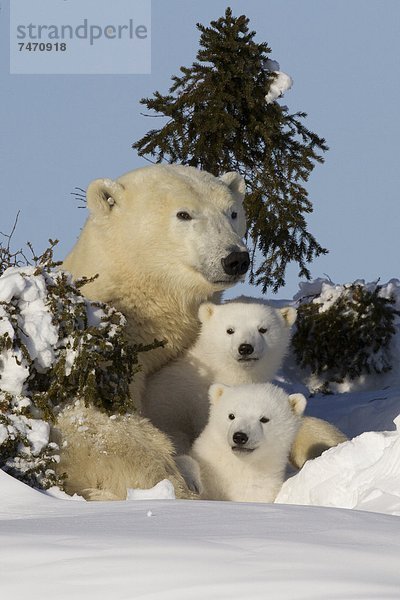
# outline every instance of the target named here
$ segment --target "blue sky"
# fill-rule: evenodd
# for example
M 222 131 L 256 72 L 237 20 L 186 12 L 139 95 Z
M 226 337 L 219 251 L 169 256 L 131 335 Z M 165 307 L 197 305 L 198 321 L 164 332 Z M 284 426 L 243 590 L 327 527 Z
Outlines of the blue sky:
M 172 75 L 177 73 L 181 65 L 191 65 L 198 47 L 197 21 L 206 24 L 224 13 L 229 4 L 236 15 L 246 13 L 259 41 L 267 41 L 272 50 L 271 57 L 279 61 L 282 70 L 293 76 L 294 85 L 283 101 L 292 112 L 303 110 L 308 113 L 306 125 L 327 140 L 330 149 L 324 165 L 316 167 L 307 186 L 315 211 L 309 218 L 309 227 L 320 243 L 331 251 L 311 265 L 312 277 L 327 276 L 339 283 L 361 278 L 386 281 L 392 277 L 400 277 L 399 267 L 400 109 L 400 2 L 393 0 L 233 0 L 229 3 L 218 0 L 152 0 L 152 72 L 148 75 L 9 75 L 9 2 L 1 0 L 0 21 L 0 195 L 0 231 L 10 231 L 17 211 L 21 211 L 15 238 L 16 246 L 30 240 L 37 250 L 44 249 L 49 237 L 59 238 L 58 257 L 63 258 L 72 246 L 85 219 L 85 210 L 81 210 L 71 193 L 76 185 L 85 188 L 93 178 L 114 177 L 146 163 L 131 149 L 131 144 L 157 123 L 140 115 L 139 99 L 157 91 L 166 92 Z M 288 270 L 286 286 L 277 296 L 291 298 L 298 287 L 297 269 L 293 267 Z M 249 294 L 260 295 L 260 289 L 250 287 Z

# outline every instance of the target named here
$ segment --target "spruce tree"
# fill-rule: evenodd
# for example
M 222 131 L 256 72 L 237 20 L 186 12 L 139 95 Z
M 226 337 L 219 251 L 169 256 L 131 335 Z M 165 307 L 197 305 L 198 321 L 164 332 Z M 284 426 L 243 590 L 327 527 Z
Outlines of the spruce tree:
M 248 244 L 254 248 L 250 282 L 262 285 L 263 293 L 269 286 L 275 291 L 284 284 L 285 271 L 289 262 L 294 261 L 299 265 L 299 276 L 311 278 L 307 265 L 315 257 L 327 252 L 307 230 L 306 215 L 312 212 L 312 205 L 304 185 L 317 162 L 322 163 L 321 151 L 327 150 L 325 140 L 308 130 L 302 122 L 307 115 L 303 112 L 289 114 L 288 109 L 277 102 L 267 103 L 265 97 L 276 76 L 268 67 L 268 56 L 271 51 L 266 43 L 255 43 L 255 31 L 249 31 L 249 20 L 245 15 L 234 17 L 229 7 L 224 16 L 211 23 L 209 28 L 197 23 L 201 36 L 197 60 L 189 67 L 180 67 L 181 75 L 172 77 L 172 85 L 166 96 L 157 91 L 152 98 L 144 98 L 140 101 L 149 109 L 169 120 L 159 129 L 152 129 L 132 146 L 140 154 L 155 162 L 167 161 L 180 163 L 202 168 L 216 175 L 232 170 L 240 172 L 245 178 L 248 192 L 245 203 L 249 229 Z

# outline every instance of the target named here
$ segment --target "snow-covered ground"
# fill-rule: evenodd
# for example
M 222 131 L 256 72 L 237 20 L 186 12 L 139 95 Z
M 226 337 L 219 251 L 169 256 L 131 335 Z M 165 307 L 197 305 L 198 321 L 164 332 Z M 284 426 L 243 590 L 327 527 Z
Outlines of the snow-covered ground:
M 356 511 L 299 506 L 156 500 L 98 503 L 66 501 L 45 496 L 0 472 L 1 597 L 16 600 L 84 598 L 88 600 L 118 599 L 175 600 L 216 600 L 236 598 L 285 600 L 398 599 L 400 595 L 400 518 Z

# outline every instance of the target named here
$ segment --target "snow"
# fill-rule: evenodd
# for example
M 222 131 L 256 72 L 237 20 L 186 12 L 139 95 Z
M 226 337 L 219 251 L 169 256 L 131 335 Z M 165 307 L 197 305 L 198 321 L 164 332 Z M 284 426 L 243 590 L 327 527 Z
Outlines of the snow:
M 134 489 L 130 488 L 127 492 L 127 500 L 137 500 L 160 499 L 169 499 L 176 500 L 174 488 L 171 482 L 165 479 L 161 481 L 152 488 L 148 490 Z
M 291 89 L 293 82 L 292 78 L 287 74 L 281 71 L 272 71 L 276 76 L 272 81 L 268 92 L 265 97 L 267 104 L 269 104 L 273 102 L 277 99 L 284 95 L 287 91 Z
M 25 279 L 23 276 L 23 272 L 17 268 L 12 267 L 12 268 L 7 269 L 1 277 L 0 282 L 0 302 L 4 302 L 6 303 L 10 302 L 13 297 L 20 295 L 23 291 L 26 285 Z
M 25 345 L 31 359 L 41 369 L 49 368 L 54 361 L 54 346 L 58 340 L 58 334 L 57 327 L 52 324 L 52 316 L 46 305 L 46 284 L 43 276 L 34 275 L 36 267 L 12 267 L 6 270 L 0 279 L 0 302 L 11 303 L 15 306 L 15 317 L 21 340 Z M 29 366 L 21 352 L 4 352 L 0 353 L 1 375 L 1 389 L 14 395 L 19 395 L 23 393 L 24 384 L 29 375 Z M 15 339 L 16 334 L 14 330 L 15 326 L 7 317 L 4 308 L 0 314 L 0 335 L 7 332 L 11 340 Z
M 34 456 L 39 454 L 44 448 L 48 444 L 50 435 L 50 426 L 48 423 L 38 419 L 26 419 L 28 428 L 30 429 L 29 436 L 32 446 L 32 453 Z
M 286 91 L 290 90 L 293 84 L 293 80 L 289 75 L 284 72 L 280 71 L 280 67 L 279 63 L 275 60 L 269 58 L 264 60 L 264 64 L 263 65 L 266 70 L 275 75 L 274 79 L 272 81 L 268 92 L 265 97 L 267 104 L 273 103 L 277 99 L 283 96 Z
M 37 268 L 32 266 L 12 267 L 6 270 L 0 278 L 0 336 L 8 333 L 11 340 L 16 338 L 15 326 L 7 314 L 1 303 L 11 303 L 15 308 L 15 317 L 18 328 L 19 337 L 25 346 L 31 359 L 39 371 L 49 369 L 55 361 L 55 347 L 67 347 L 66 368 L 68 374 L 71 369 L 72 364 L 78 353 L 69 347 L 68 340 L 59 338 L 58 327 L 53 323 L 54 317 L 47 303 L 47 290 L 46 279 L 52 283 L 62 276 L 62 271 L 47 272 L 46 276 L 37 272 Z M 23 394 L 24 384 L 29 375 L 28 363 L 21 353 L 14 350 L 0 352 L 1 376 L 0 389 L 15 395 Z M 76 298 L 76 302 L 85 303 L 89 326 L 107 326 L 102 321 L 105 315 L 101 307 L 93 305 L 81 298 Z
M 22 392 L 24 384 L 29 375 L 29 368 L 20 350 L 18 349 L 12 354 L 9 352 L 4 352 L 0 353 L 1 377 L 1 390 L 14 395 L 20 395 Z
M 382 431 L 395 429 L 394 422 L 400 411 L 400 387 L 387 388 L 364 392 L 360 391 L 323 396 L 316 396 L 308 400 L 306 412 L 313 416 L 326 419 L 336 425 L 350 438 L 357 436 L 366 431 Z
M 378 296 L 386 298 L 394 298 L 395 302 L 394 306 L 398 311 L 400 308 L 400 281 L 394 277 L 386 283 L 382 284 L 376 281 L 366 283 L 365 280 L 361 279 L 343 284 L 336 284 L 329 280 L 322 278 L 318 278 L 309 282 L 301 282 L 299 285 L 299 291 L 293 298 L 294 301 L 300 301 L 304 298 L 315 296 L 317 297 L 312 301 L 321 305 L 320 312 L 324 312 L 330 308 L 343 292 L 347 288 L 351 286 L 358 285 L 363 287 L 368 291 L 373 293 L 379 285 L 380 289 Z
M 159 600 L 195 600 L 245 597 L 254 600 L 269 597 L 281 600 L 333 600 L 399 598 L 400 582 L 400 517 L 370 511 L 399 513 L 399 433 L 367 433 L 326 453 L 303 468 L 301 481 L 294 485 L 297 476 L 285 485 L 291 487 L 285 504 L 256 504 L 155 499 L 171 489 L 165 481 L 149 491 L 130 490 L 127 502 L 86 502 L 77 496 L 70 498 L 55 488 L 43 493 L 33 490 L 0 470 L 1 593 L 4 598 L 39 600 L 46 597 L 62 600 L 74 597 L 90 600 L 116 600 L 129 598 Z M 331 507 L 353 494 L 358 498 L 357 511 Z M 315 505 L 324 503 L 324 496 L 329 499 L 330 509 Z M 315 504 L 313 506 L 298 506 L 293 503 Z M 337 479 L 345 469 L 341 485 Z M 344 394 L 350 404 L 352 394 Z
M 398 429 L 394 432 L 367 432 L 326 452 L 318 459 L 307 462 L 299 473 L 285 482 L 275 501 L 279 503 L 331 506 L 387 513 L 400 516 L 400 415 L 395 421 Z
M 195 600 L 245 597 L 251 599 L 277 598 L 281 600 L 364 599 L 398 598 L 400 586 L 400 518 L 372 513 L 315 507 L 160 500 L 144 500 L 133 502 L 92 503 L 64 501 L 37 492 L 0 472 L 1 590 L 3 598 L 39 600 L 45 597 L 61 600 L 73 597 L 97 600 L 108 599 Z
M 9 434 L 8 430 L 6 426 L 2 424 L 0 424 L 0 445 L 4 443 L 7 439 Z

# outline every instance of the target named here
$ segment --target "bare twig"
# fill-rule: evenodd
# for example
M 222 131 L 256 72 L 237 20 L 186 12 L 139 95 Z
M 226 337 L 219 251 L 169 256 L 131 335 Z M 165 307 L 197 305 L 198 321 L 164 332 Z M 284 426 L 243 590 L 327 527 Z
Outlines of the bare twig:
M 0 232 L 0 234 L 7 238 L 8 240 L 7 247 L 7 251 L 9 251 L 10 247 L 11 239 L 15 231 L 18 221 L 20 213 L 20 211 L 18 211 L 16 217 L 10 234 L 6 234 L 2 232 Z

